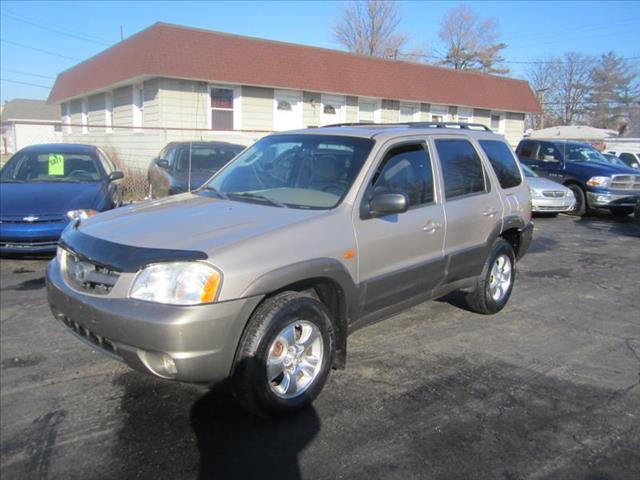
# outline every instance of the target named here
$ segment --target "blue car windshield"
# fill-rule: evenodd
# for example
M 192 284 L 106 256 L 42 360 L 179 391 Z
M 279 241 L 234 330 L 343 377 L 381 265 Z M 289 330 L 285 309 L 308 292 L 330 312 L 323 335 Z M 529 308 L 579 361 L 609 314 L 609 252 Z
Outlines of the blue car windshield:
M 565 161 L 581 161 L 605 163 L 609 163 L 605 157 L 598 151 L 592 147 L 584 145 L 575 145 L 570 144 L 559 147 L 564 151 Z
M 72 153 L 61 153 L 56 151 L 46 152 L 27 152 L 15 154 L 2 169 L 0 173 L 0 181 L 5 182 L 99 182 L 102 177 L 96 158 L 88 154 Z
M 307 209 L 328 209 L 337 206 L 347 193 L 369 154 L 374 143 L 372 139 L 327 135 L 292 134 L 265 137 L 239 155 L 207 183 L 199 192 L 203 195 L 216 195 L 230 200 L 266 204 L 271 206 Z

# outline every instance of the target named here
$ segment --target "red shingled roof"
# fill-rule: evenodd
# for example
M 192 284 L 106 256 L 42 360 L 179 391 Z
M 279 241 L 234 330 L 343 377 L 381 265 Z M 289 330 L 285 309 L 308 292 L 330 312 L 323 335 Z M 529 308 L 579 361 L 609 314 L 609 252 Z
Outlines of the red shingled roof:
M 409 62 L 381 59 L 332 50 L 251 38 L 160 23 L 156 23 L 150 27 L 64 72 L 59 75 L 49 96 L 49 102 L 57 102 L 91 93 L 139 76 L 172 77 L 302 90 L 415 101 L 520 112 L 540 112 L 540 106 L 526 81 L 459 71 Z

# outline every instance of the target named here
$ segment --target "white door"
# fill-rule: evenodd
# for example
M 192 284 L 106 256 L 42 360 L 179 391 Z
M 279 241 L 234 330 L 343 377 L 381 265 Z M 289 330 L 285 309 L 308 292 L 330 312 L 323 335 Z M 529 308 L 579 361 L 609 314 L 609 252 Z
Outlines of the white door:
M 278 131 L 295 130 L 303 127 L 302 110 L 302 92 L 286 90 L 275 90 L 274 95 L 274 130 Z
M 345 122 L 346 100 L 345 96 L 322 94 L 321 97 L 322 108 L 320 118 L 320 125 L 327 125 Z

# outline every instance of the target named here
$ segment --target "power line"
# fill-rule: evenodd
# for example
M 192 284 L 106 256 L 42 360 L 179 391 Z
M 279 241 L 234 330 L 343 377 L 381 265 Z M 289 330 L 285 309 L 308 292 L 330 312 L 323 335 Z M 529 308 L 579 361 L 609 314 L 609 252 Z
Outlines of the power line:
M 43 88 L 50 89 L 51 89 L 51 86 L 48 86 L 37 84 L 26 82 L 14 80 L 13 79 L 1 78 L 0 81 L 5 82 L 7 82 L 17 84 L 25 85 Z
M 36 18 L 17 13 L 14 11 L 4 9 L 1 16 L 29 24 L 34 26 L 65 35 L 76 35 L 78 38 L 96 43 L 100 43 L 110 45 L 117 42 L 112 39 L 91 34 L 84 32 L 79 32 L 75 27 L 73 33 L 60 29 L 59 25 L 55 25 Z
M 534 60 L 530 61 L 508 60 L 504 60 L 496 63 L 497 64 L 540 64 L 561 65 L 569 63 L 565 61 L 556 61 Z M 415 53 L 401 53 L 401 52 L 397 54 L 401 57 L 416 57 L 421 58 L 438 60 L 442 61 L 446 59 L 436 55 L 431 55 Z M 628 61 L 640 59 L 640 56 L 634 56 L 630 57 L 623 57 L 619 60 Z M 585 60 L 584 63 L 587 63 L 591 60 Z M 581 62 L 573 62 L 576 63 L 583 63 Z
M 13 45 L 30 50 L 31 50 L 67 59 L 77 61 L 82 61 L 82 59 L 77 58 L 60 54 L 46 50 L 28 46 L 20 43 L 11 41 L 1 38 L 0 37 L 0 41 L 9 44 Z
M 49 76 L 32 73 L 16 70 L 12 70 L 3 68 L 1 71 L 18 74 L 25 75 L 42 78 L 47 79 L 51 79 L 55 80 L 57 78 L 55 77 Z
M 26 20 L 21 19 L 7 14 L 3 14 L 2 16 L 9 19 L 27 24 L 44 30 L 52 32 L 79 40 L 96 44 L 110 46 L 111 44 L 101 41 L 93 40 L 89 38 L 53 28 L 37 24 L 37 23 Z

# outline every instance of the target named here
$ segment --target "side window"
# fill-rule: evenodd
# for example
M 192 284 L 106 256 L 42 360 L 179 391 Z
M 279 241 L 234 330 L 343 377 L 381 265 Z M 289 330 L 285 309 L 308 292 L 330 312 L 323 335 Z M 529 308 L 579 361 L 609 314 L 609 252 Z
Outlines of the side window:
M 623 160 L 624 160 L 628 163 L 634 163 L 637 161 L 631 153 L 622 153 L 618 156 Z
M 539 152 L 538 153 L 538 160 L 551 161 L 555 160 L 560 161 L 562 158 L 561 154 L 557 147 L 553 144 L 548 142 L 543 142 L 545 143 L 541 143 Z
M 449 139 L 439 139 L 435 141 L 436 147 L 440 160 L 444 179 L 445 193 L 445 197 L 449 199 L 470 194 L 482 192 L 486 191 L 485 177 L 481 161 L 476 151 L 468 140 Z
M 533 158 L 534 154 L 535 146 L 535 142 L 529 141 L 523 141 L 520 145 L 518 150 L 518 154 L 523 157 L 528 158 Z
M 520 184 L 522 180 L 520 172 L 515 159 L 509 148 L 504 142 L 491 140 L 481 140 L 479 143 L 487 156 L 492 166 L 502 188 L 506 189 L 514 187 Z
M 114 164 L 111 160 L 105 153 L 100 150 L 98 150 L 99 157 L 103 166 L 104 169 L 107 175 L 110 175 L 112 172 L 117 170 L 117 169 Z
M 387 153 L 372 180 L 373 189 L 374 193 L 385 192 L 399 192 L 407 194 L 410 200 L 410 206 L 420 205 L 434 201 L 434 195 L 433 178 L 430 157 L 423 144 L 407 144 L 390 149 Z

